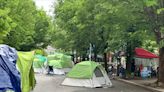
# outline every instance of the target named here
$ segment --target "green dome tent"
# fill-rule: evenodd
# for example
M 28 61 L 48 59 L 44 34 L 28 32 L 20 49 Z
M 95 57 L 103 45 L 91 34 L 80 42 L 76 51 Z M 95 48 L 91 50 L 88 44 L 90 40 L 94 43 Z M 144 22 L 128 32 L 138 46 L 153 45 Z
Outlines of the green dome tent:
M 93 61 L 84 61 L 80 63 L 79 63 L 75 66 L 73 68 L 67 75 L 67 77 L 72 78 L 86 79 L 91 78 L 93 77 L 93 73 L 96 67 L 101 68 L 103 70 L 101 65 L 96 63 Z
M 103 66 L 93 61 L 84 61 L 82 62 L 81 62 L 75 65 L 69 73 L 67 74 L 65 79 L 62 84 L 63 85 L 75 86 L 88 87 L 92 88 L 97 87 L 101 87 L 105 85 L 106 86 L 112 86 L 112 84 L 110 80 L 107 75 L 106 71 L 104 70 Z
M 73 67 L 73 63 L 71 58 L 72 57 L 61 53 L 57 53 L 53 55 L 48 55 L 47 60 L 48 60 L 48 64 L 49 66 L 53 66 L 54 72 L 56 74 L 60 73 L 63 74 L 64 72 L 68 72 L 70 69 L 71 68 Z
M 55 67 L 56 68 L 69 68 L 73 67 L 72 60 L 71 61 L 71 56 L 69 56 L 62 54 L 53 54 L 55 55 L 50 55 L 46 58 L 48 58 L 48 65 L 51 66 Z

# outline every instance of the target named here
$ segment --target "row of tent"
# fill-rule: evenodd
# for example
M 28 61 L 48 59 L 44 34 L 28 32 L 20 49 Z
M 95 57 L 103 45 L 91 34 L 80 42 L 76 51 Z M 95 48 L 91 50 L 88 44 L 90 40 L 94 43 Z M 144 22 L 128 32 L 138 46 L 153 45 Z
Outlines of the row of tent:
M 49 65 L 54 67 L 54 73 L 56 70 L 56 74 L 66 74 L 66 78 L 64 80 L 61 84 L 64 85 L 73 86 L 88 87 L 92 88 L 97 87 L 101 87 L 105 85 L 108 86 L 112 86 L 112 84 L 109 78 L 108 77 L 106 72 L 102 66 L 93 61 L 84 61 L 74 65 L 71 59 L 71 56 L 66 55 L 61 53 L 57 53 L 53 55 L 49 55 L 45 57 L 41 55 L 35 55 L 35 51 L 27 52 L 23 52 L 17 51 L 13 48 L 6 45 L 0 45 L 0 92 L 6 92 L 9 90 L 11 90 L 15 92 L 30 92 L 35 86 L 36 82 L 34 73 L 34 69 L 39 68 L 45 66 L 45 63 Z
M 92 88 L 97 87 L 108 86 L 108 87 L 112 86 L 112 84 L 106 72 L 102 66 L 102 65 L 99 64 L 93 61 L 83 61 L 75 65 L 73 63 L 71 59 L 71 56 L 66 55 L 61 53 L 55 53 L 57 54 L 49 55 L 48 54 L 47 59 L 41 59 L 41 57 L 40 56 L 40 62 L 44 62 L 41 60 L 44 60 L 49 66 L 53 66 L 53 70 L 54 74 L 58 74 L 59 75 L 63 74 L 65 75 L 66 73 L 66 78 L 64 80 L 61 84 L 63 85 L 72 86 L 88 87 Z M 37 65 L 39 64 L 34 64 L 34 69 L 40 67 L 36 67 L 36 65 L 39 66 Z M 39 60 L 34 60 L 35 63 L 38 62 L 39 62 Z M 36 58 L 39 58 L 39 56 L 36 56 Z M 41 70 L 42 69 L 41 67 L 43 66 L 40 66 Z
M 13 48 L 6 45 L 0 45 L 0 92 L 8 92 L 6 91 L 11 90 L 15 92 L 29 92 L 34 88 L 35 84 L 35 80 L 34 73 L 32 65 L 34 56 L 34 52 L 23 52 L 17 51 Z

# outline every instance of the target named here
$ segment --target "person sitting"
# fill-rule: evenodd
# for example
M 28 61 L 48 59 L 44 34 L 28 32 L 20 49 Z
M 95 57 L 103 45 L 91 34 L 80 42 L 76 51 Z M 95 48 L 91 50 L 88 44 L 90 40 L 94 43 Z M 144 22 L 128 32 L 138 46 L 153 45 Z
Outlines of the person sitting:
M 48 74 L 52 74 L 53 72 L 53 66 L 48 66 Z
M 122 65 L 120 68 L 120 73 L 122 78 L 125 78 L 126 76 L 125 70 Z

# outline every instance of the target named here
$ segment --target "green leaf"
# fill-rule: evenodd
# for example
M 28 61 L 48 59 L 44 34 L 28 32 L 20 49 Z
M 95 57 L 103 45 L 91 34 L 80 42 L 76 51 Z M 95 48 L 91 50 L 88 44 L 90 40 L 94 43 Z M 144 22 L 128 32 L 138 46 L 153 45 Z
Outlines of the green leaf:
M 159 46 L 159 48 L 162 48 L 164 45 L 164 40 L 161 40 Z
M 147 7 L 149 7 L 157 5 L 157 0 L 144 0 L 145 3 Z
M 161 9 L 157 9 L 157 14 L 159 14 L 164 11 L 164 8 L 159 8 Z

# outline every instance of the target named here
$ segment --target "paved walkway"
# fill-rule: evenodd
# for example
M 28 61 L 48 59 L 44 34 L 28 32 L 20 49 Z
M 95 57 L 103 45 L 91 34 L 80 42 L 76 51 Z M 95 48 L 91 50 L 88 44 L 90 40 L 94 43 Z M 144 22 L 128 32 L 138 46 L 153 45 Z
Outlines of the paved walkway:
M 126 83 L 127 83 L 135 85 L 149 90 L 155 92 L 164 92 L 164 88 L 158 87 L 155 86 L 157 85 L 152 83 L 155 83 L 157 79 L 154 78 L 150 79 L 134 79 L 128 80 L 117 78 L 115 79 Z
M 36 74 L 37 83 L 35 88 L 33 92 L 153 92 L 146 89 L 136 86 L 123 82 L 118 81 L 116 80 L 112 80 L 112 82 L 114 86 L 111 88 L 90 88 L 78 87 L 62 86 L 61 84 L 65 77 L 63 76 L 54 76 L 40 75 Z

